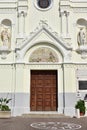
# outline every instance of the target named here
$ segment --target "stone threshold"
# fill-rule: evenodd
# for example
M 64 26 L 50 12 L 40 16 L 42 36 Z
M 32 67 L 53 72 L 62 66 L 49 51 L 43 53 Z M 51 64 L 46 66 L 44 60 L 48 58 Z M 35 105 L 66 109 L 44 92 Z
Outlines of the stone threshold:
M 57 112 L 32 112 L 34 111 L 21 115 L 24 117 L 37 118 L 64 118 L 68 117 L 69 119 L 69 116 L 65 116 L 64 114 L 60 114 Z

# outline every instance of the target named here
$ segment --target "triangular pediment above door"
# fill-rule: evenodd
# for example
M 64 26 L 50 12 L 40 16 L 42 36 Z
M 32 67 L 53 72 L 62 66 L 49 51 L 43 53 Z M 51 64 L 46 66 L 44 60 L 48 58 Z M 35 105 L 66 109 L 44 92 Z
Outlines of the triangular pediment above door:
M 56 47 L 56 45 L 60 47 L 58 48 L 64 48 L 66 50 L 71 50 L 71 48 L 68 44 L 66 41 L 65 43 L 65 41 L 57 32 L 53 31 L 53 29 L 52 28 L 48 26 L 48 24 L 43 21 L 41 21 L 41 22 L 37 28 L 32 32 L 31 31 L 30 35 L 25 38 L 20 42 L 22 43 L 17 43 L 16 49 L 22 50 L 23 49 L 27 47 L 28 47 L 29 50 L 30 46 L 36 45 L 34 44 L 36 43 L 47 42 L 55 44 Z
M 16 50 L 18 57 L 21 57 L 22 60 L 23 58 L 29 49 L 37 45 L 47 45 L 52 47 L 53 45 L 54 47 L 54 48 L 58 49 L 58 50 L 62 55 L 64 57 L 67 55 L 72 55 L 69 53 L 73 50 L 72 49 L 68 44 L 58 33 L 53 31 L 52 28 L 50 28 L 46 22 L 45 24 L 43 20 L 38 27 L 32 32 L 31 31 L 30 35 L 25 38 L 20 42 L 22 43 L 17 43 Z

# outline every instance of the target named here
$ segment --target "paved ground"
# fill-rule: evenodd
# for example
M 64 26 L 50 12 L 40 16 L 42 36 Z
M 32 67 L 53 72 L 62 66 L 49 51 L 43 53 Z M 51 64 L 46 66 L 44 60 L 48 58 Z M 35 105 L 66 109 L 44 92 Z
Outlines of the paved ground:
M 66 117 L 62 118 L 37 118 L 21 117 L 12 117 L 8 119 L 0 119 L 0 130 L 46 130 L 44 129 L 51 130 L 70 130 L 68 129 L 73 130 L 77 129 L 76 128 L 78 129 L 78 125 L 75 129 L 73 125 L 76 124 L 81 126 L 81 128 L 79 130 L 87 130 L 87 117 L 83 117 L 79 119 L 75 118 L 64 118 Z M 41 124 L 41 128 L 39 129 L 40 128 L 34 129 L 36 128 L 31 127 L 32 122 L 34 126 L 35 124 L 33 123 L 37 123 L 39 122 L 44 122 Z M 47 127 L 43 126 L 45 122 L 46 125 L 46 123 L 51 124 L 51 125 L 52 126 L 52 124 L 53 123 L 54 126 L 52 127 L 49 127 L 50 126 Z M 72 128 L 73 126 L 73 129 L 70 127 L 65 127 L 64 125 L 73 123 Z M 56 124 L 55 126 L 54 124 L 55 123 L 59 125 L 60 123 L 60 126 L 56 127 Z M 61 123 L 63 122 L 66 124 Z M 38 126 L 40 125 L 39 123 Z

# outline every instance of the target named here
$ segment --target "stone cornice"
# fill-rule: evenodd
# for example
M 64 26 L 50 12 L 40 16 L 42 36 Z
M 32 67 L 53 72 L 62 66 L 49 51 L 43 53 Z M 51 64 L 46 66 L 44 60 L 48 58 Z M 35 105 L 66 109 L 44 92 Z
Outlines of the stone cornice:
M 18 0 L 18 8 L 23 7 L 24 7 L 28 8 L 28 0 Z
M 21 14 L 22 11 L 24 14 L 27 14 L 28 6 L 28 0 L 18 0 L 18 8 L 17 6 L 18 11 L 18 15 Z
M 33 67 L 37 66 L 35 67 L 40 66 L 46 66 L 47 68 L 47 65 L 49 69 L 49 65 L 50 66 L 54 67 L 52 66 L 56 67 L 54 66 L 58 67 L 62 67 L 63 66 L 67 68 L 74 68 L 78 70 L 79 69 L 83 70 L 86 69 L 87 69 L 87 63 L 37 63 L 23 62 L 18 63 L 14 62 L 6 62 L 4 63 L 0 63 L 0 67 L 1 66 L 0 68 L 3 68 L 1 67 L 5 68 L 3 67 L 7 68 L 8 66 L 14 68 L 16 65 L 16 67 L 21 66 L 19 67 L 23 66 L 21 67 L 28 66 L 33 66 Z
M 0 0 L 0 3 L 12 3 L 17 2 L 17 0 Z
M 63 8 L 63 7 L 66 8 L 66 7 L 73 8 L 87 8 L 87 0 L 61 0 L 60 3 L 60 7 Z
M 78 66 L 86 66 L 87 68 L 87 63 L 61 63 L 63 62 L 59 63 L 32 63 L 28 62 L 30 63 L 25 62 L 25 63 L 22 64 L 27 64 L 31 65 L 34 64 L 32 65 L 37 64 L 41 64 L 46 65 L 44 64 L 55 65 L 68 65 L 71 66 L 69 65 Z
M 17 10 L 17 8 L 2 8 L 4 9 L 0 9 L 0 14 L 15 14 Z
M 72 11 L 75 13 L 87 13 L 87 7 L 82 8 L 80 7 L 76 7 L 72 8 Z
M 0 0 L 0 8 L 2 9 L 6 9 L 9 8 L 7 9 L 13 8 L 17 8 L 17 0 Z
M 69 0 L 70 2 L 79 3 L 87 3 L 87 0 Z

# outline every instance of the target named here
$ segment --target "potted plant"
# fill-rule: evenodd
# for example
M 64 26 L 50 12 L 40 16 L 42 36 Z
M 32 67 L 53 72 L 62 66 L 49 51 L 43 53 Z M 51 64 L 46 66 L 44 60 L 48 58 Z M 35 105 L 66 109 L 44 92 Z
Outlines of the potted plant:
M 0 101 L 0 118 L 7 118 L 11 116 L 11 110 L 8 105 L 8 104 L 11 100 L 9 97 L 9 100 L 6 96 L 6 98 L 2 98 L 1 96 Z
M 79 99 L 81 100 L 77 101 L 77 104 L 75 106 L 76 109 L 79 109 L 80 115 L 81 116 L 85 115 L 85 113 L 86 109 L 84 100 Z

